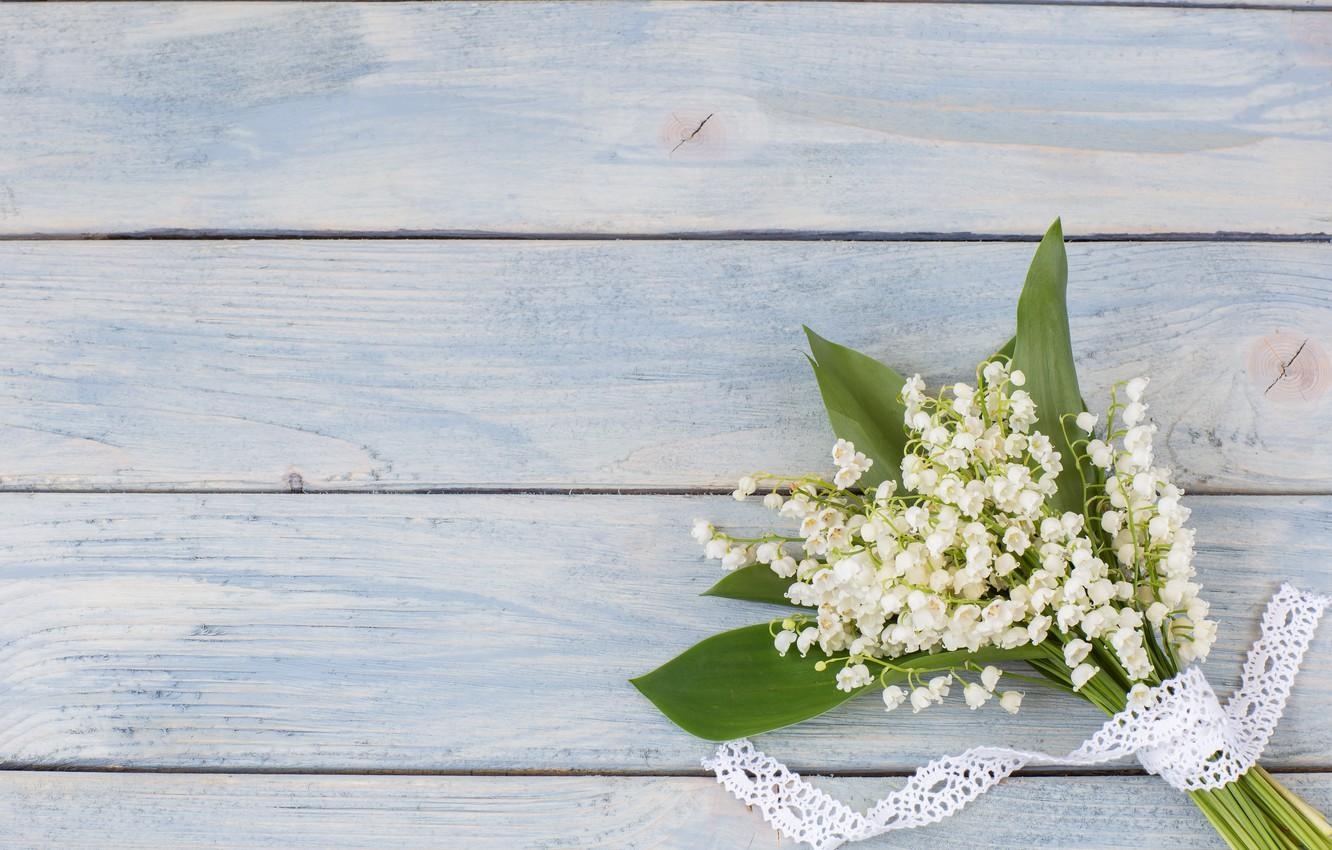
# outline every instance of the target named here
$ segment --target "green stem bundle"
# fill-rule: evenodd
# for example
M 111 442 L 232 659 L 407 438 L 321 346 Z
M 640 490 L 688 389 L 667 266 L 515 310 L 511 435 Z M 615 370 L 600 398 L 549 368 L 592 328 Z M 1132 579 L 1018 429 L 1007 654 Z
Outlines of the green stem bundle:
M 1316 810 L 1260 766 L 1256 765 L 1238 779 L 1218 789 L 1188 792 L 1189 797 L 1233 850 L 1332 850 L 1332 825 Z M 1080 696 L 1112 716 L 1125 708 L 1125 698 L 1117 684 L 1098 675 L 1078 692 Z M 1028 662 L 1062 690 L 1067 690 L 1066 683 L 1059 680 L 1058 665 L 1038 662 Z

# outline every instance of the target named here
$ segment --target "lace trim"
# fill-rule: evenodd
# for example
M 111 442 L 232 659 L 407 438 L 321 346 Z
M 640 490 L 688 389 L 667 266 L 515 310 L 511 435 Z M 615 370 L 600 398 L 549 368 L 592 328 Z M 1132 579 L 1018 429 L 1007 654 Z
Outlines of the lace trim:
M 1201 671 L 1194 666 L 1151 690 L 1145 701 L 1110 718 L 1092 737 L 1066 756 L 996 747 L 975 747 L 961 754 L 939 758 L 918 769 L 900 790 L 886 796 L 865 813 L 859 813 L 802 779 L 744 739 L 723 744 L 703 766 L 715 772 L 719 782 L 744 803 L 758 808 L 764 818 L 785 836 L 824 850 L 891 831 L 935 823 L 949 817 L 1023 766 L 1089 766 L 1135 755 L 1146 770 L 1183 791 L 1217 788 L 1235 780 L 1255 764 L 1276 729 L 1301 662 L 1323 612 L 1332 598 L 1304 592 L 1285 584 L 1268 604 L 1261 620 L 1261 634 L 1245 661 L 1240 687 L 1223 708 Z

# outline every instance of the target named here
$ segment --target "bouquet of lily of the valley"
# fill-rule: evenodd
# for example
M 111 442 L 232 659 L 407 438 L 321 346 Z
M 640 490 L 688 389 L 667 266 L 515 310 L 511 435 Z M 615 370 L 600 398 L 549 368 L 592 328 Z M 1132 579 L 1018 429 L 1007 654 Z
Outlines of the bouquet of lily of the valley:
M 938 821 L 1026 764 L 1094 764 L 1130 755 L 1188 794 L 1234 849 L 1332 848 L 1332 830 L 1326 820 L 1255 763 L 1280 714 L 1301 654 L 1327 600 L 1287 588 L 1272 602 L 1239 692 L 1222 708 L 1193 663 L 1205 658 L 1218 631 L 1194 577 L 1194 536 L 1181 492 L 1154 454 L 1144 377 L 1116 384 L 1102 416 L 1085 410 L 1074 366 L 1065 300 L 1067 264 L 1058 221 L 1038 247 L 1019 301 L 1015 337 L 977 367 L 974 381 L 931 391 L 918 376 L 905 378 L 884 364 L 807 331 L 814 372 L 836 436 L 831 477 L 758 474 L 741 479 L 734 498 L 756 496 L 784 519 L 789 530 L 737 538 L 699 519 L 692 534 L 728 573 L 708 594 L 790 607 L 773 621 L 714 635 L 633 684 L 685 731 L 725 744 L 708 763 L 724 784 L 790 836 L 824 849 L 881 832 Z M 957 694 L 973 710 L 990 704 L 1017 713 L 1027 684 L 1049 686 L 1101 708 L 1112 719 L 1080 749 L 1064 757 L 987 747 L 933 762 L 867 814 L 854 813 L 739 739 L 806 720 L 862 693 L 878 693 L 887 711 L 923 711 Z

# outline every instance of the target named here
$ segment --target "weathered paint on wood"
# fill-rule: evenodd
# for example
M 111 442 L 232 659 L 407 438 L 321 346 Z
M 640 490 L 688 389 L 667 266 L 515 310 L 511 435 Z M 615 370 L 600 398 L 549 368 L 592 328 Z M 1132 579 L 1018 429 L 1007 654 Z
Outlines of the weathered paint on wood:
M 696 596 L 722 574 L 687 536 L 695 515 L 746 525 L 766 523 L 769 513 L 726 497 L 458 495 L 8 495 L 0 498 L 0 758 L 8 766 L 72 767 L 493 770 L 694 772 L 712 747 L 676 729 L 626 683 L 714 631 L 764 620 L 780 610 Z M 825 717 L 759 740 L 796 767 L 820 770 L 903 770 L 981 742 L 1069 750 L 1100 724 L 1095 712 L 1053 692 L 1030 689 L 1021 714 L 972 713 L 959 703 L 929 712 L 884 714 L 880 700 L 866 697 Z M 1285 578 L 1324 592 L 1332 591 L 1327 555 L 1332 498 L 1207 497 L 1194 499 L 1202 574 L 1223 630 L 1207 672 L 1220 690 L 1234 686 L 1241 652 L 1256 636 L 1258 608 Z M 1310 654 L 1269 756 L 1275 767 L 1325 768 L 1332 739 L 1332 629 L 1324 629 Z
M 12 489 L 112 489 L 726 486 L 750 470 L 822 470 L 831 437 L 802 349 L 801 322 L 933 380 L 961 377 L 1011 333 L 1017 296 L 1033 246 L 1026 244 L 363 241 L 359 242 L 0 243 L 0 402 L 0 487 Z M 1185 486 L 1199 491 L 1325 491 L 1332 476 L 1332 454 L 1319 450 L 1332 417 L 1328 350 L 1332 345 L 1332 244 L 1071 244 L 1073 332 L 1085 396 L 1093 407 L 1105 404 L 1109 383 L 1146 373 L 1164 454 Z
M 479 777 L 200 775 L 129 775 L 8 772 L 0 775 L 0 825 L 8 850 L 125 850 L 145 847 L 207 847 L 216 850 L 435 850 L 442 847 L 466 847 L 470 850 L 548 850 L 571 847 L 628 850 L 720 850 L 793 847 L 709 778 L 651 777 Z M 1068 778 L 1012 778 L 945 823 L 871 840 L 855 847 L 870 850 L 907 846 L 924 850 L 967 848 L 1079 850 L 1197 850 L 1226 847 L 1186 797 L 1152 777 L 1105 776 Z M 863 806 L 900 784 L 900 778 L 823 779 L 819 787 Z M 1281 776 L 1287 785 L 1326 811 L 1332 804 L 1332 773 Z
M 865 233 L 1038 233 L 1060 212 L 1070 233 L 1327 233 L 1332 167 L 1332 16 L 1313 12 L 963 5 L 535 4 L 253 5 L 0 6 L 0 235 L 142 232 Z M 624 682 L 705 635 L 767 612 L 696 595 L 719 575 L 685 535 L 695 514 L 754 524 L 758 509 L 713 496 L 7 495 L 0 497 L 0 763 L 2 767 L 596 773 L 603 776 L 339 776 L 0 772 L 0 843 L 12 848 L 552 848 L 731 848 L 777 844 L 768 828 L 706 778 L 692 775 L 709 746 L 673 728 Z M 750 469 L 819 467 L 829 437 L 799 351 L 801 321 L 931 378 L 952 378 L 1007 335 L 1030 244 L 408 243 L 0 244 L 0 489 L 375 489 L 719 486 Z M 1090 401 L 1114 379 L 1149 372 L 1167 459 L 1193 491 L 1327 491 L 1332 246 L 1243 244 L 1073 245 L 1073 328 Z M 1187 800 L 1148 776 L 1016 778 L 945 826 L 911 833 L 913 847 L 1221 847 Z M 1327 592 L 1332 497 L 1196 498 L 1202 568 L 1224 632 L 1208 674 L 1228 690 L 1264 599 L 1282 578 Z M 899 771 L 981 741 L 1067 749 L 1099 721 L 1064 698 L 1032 689 L 1018 718 L 950 709 L 886 717 L 871 698 L 760 743 L 801 770 Z M 1315 806 L 1332 807 L 1332 637 L 1323 629 L 1269 755 Z M 864 805 L 900 779 L 830 779 L 823 786 Z
M 1060 212 L 1072 233 L 1217 232 L 1322 233 L 1331 230 L 1325 190 L 1332 182 L 1332 17 L 1322 13 L 1212 9 L 904 4 L 175 4 L 0 6 L 0 233 L 95 233 L 155 230 L 665 233 L 749 230 L 1038 233 Z

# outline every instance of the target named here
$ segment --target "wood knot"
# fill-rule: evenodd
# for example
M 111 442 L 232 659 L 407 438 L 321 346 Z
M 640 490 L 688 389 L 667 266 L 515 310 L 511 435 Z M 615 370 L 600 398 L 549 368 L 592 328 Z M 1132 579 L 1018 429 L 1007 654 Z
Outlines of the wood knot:
M 1300 403 L 1316 401 L 1325 393 L 1332 375 L 1332 366 L 1324 349 L 1310 337 L 1298 333 L 1279 331 L 1256 339 L 1250 349 L 1247 369 L 1251 380 L 1265 399 L 1277 403 Z
M 296 493 L 304 492 L 305 487 L 305 483 L 302 475 L 296 471 L 292 471 L 286 477 L 286 483 L 289 492 Z
M 726 128 L 716 112 L 676 110 L 670 113 L 661 128 L 660 135 L 663 144 L 672 158 L 715 159 L 723 155 L 726 148 Z

